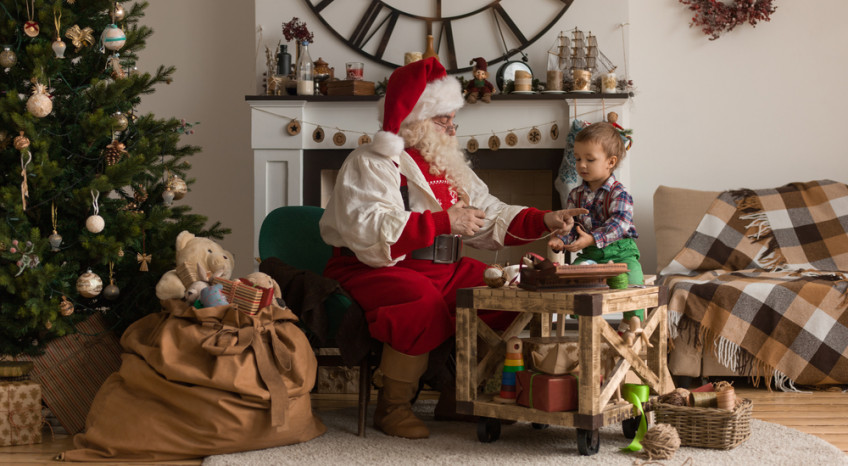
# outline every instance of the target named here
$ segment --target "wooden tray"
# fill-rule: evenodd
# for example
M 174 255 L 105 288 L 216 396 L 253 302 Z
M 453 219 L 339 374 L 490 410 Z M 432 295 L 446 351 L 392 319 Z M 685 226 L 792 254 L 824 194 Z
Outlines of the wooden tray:
M 519 287 L 530 290 L 537 290 L 546 289 L 550 290 L 561 289 L 600 288 L 608 288 L 606 279 L 628 272 L 627 264 L 622 263 L 613 264 L 571 265 L 563 265 L 537 269 L 526 267 L 520 268 L 520 278 Z
M 375 95 L 375 83 L 370 81 L 340 80 L 336 81 L 326 81 L 327 95 L 332 96 L 370 95 Z

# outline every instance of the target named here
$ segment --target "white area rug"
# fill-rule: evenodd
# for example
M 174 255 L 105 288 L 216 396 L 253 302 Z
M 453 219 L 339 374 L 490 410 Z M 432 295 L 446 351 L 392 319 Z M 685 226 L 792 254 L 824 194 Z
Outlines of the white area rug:
M 302 444 L 210 457 L 204 459 L 203 466 L 236 465 L 302 465 L 483 465 L 487 466 L 502 465 L 590 464 L 632 466 L 647 461 L 638 454 L 619 452 L 630 442 L 623 436 L 620 425 L 601 428 L 599 453 L 592 456 L 578 456 L 575 429 L 556 426 L 541 430 L 533 429 L 529 423 L 521 422 L 502 426 L 500 438 L 490 444 L 478 441 L 475 423 L 439 422 L 431 420 L 434 401 L 420 401 L 414 406 L 431 430 L 431 438 L 423 440 L 409 440 L 387 436 L 369 426 L 365 439 L 356 435 L 357 412 L 355 408 L 321 412 L 320 417 L 329 429 L 323 436 Z M 746 465 L 848 465 L 848 456 L 832 445 L 814 436 L 775 424 L 752 419 L 752 435 L 746 442 L 732 450 L 717 450 L 682 447 L 672 459 L 649 464 L 681 465 L 685 462 L 693 466 Z

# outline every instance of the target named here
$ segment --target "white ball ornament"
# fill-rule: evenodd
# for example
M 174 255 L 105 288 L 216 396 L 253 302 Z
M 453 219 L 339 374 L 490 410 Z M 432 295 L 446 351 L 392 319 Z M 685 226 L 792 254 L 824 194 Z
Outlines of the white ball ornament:
M 502 266 L 498 264 L 491 264 L 484 272 L 484 281 L 486 285 L 492 288 L 498 288 L 502 287 L 506 284 L 507 280 Z
M 27 110 L 33 115 L 39 118 L 45 117 L 51 113 L 53 108 L 52 102 L 46 91 L 46 88 L 43 84 L 37 83 L 34 86 L 33 94 L 27 101 Z
M 103 284 L 102 279 L 89 269 L 79 277 L 76 284 L 76 288 L 80 295 L 86 298 L 92 298 L 100 294 Z
M 92 215 L 87 218 L 86 223 L 86 228 L 92 233 L 99 233 L 104 230 L 105 224 L 105 220 L 101 216 L 97 215 Z
M 126 41 L 126 36 L 123 30 L 122 30 L 115 24 L 111 24 L 106 27 L 101 36 L 101 40 L 102 46 L 109 50 L 114 51 L 120 50 L 124 45 Z

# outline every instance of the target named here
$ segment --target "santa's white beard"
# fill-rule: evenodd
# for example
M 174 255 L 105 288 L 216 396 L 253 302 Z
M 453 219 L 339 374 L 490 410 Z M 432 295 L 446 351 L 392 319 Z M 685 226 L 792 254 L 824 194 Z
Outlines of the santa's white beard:
M 420 139 L 414 146 L 421 154 L 424 159 L 431 164 L 431 174 L 436 175 L 443 173 L 455 191 L 462 197 L 467 190 L 470 172 L 469 163 L 465 156 L 464 152 L 460 150 L 458 138 L 454 135 L 449 135 L 437 129 L 431 124 L 423 133 Z

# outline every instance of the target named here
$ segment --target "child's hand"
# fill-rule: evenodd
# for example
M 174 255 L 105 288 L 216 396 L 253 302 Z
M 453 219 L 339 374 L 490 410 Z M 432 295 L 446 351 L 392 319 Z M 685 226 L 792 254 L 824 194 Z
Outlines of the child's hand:
M 551 237 L 548 242 L 548 247 L 550 247 L 554 252 L 559 253 L 565 248 L 567 237 L 565 236 L 568 232 L 564 233 L 561 231 L 556 231 Z
M 589 246 L 595 245 L 594 237 L 585 231 L 582 226 L 578 224 L 577 227 L 577 239 L 570 244 L 565 245 L 564 250 L 571 252 L 577 252 Z

